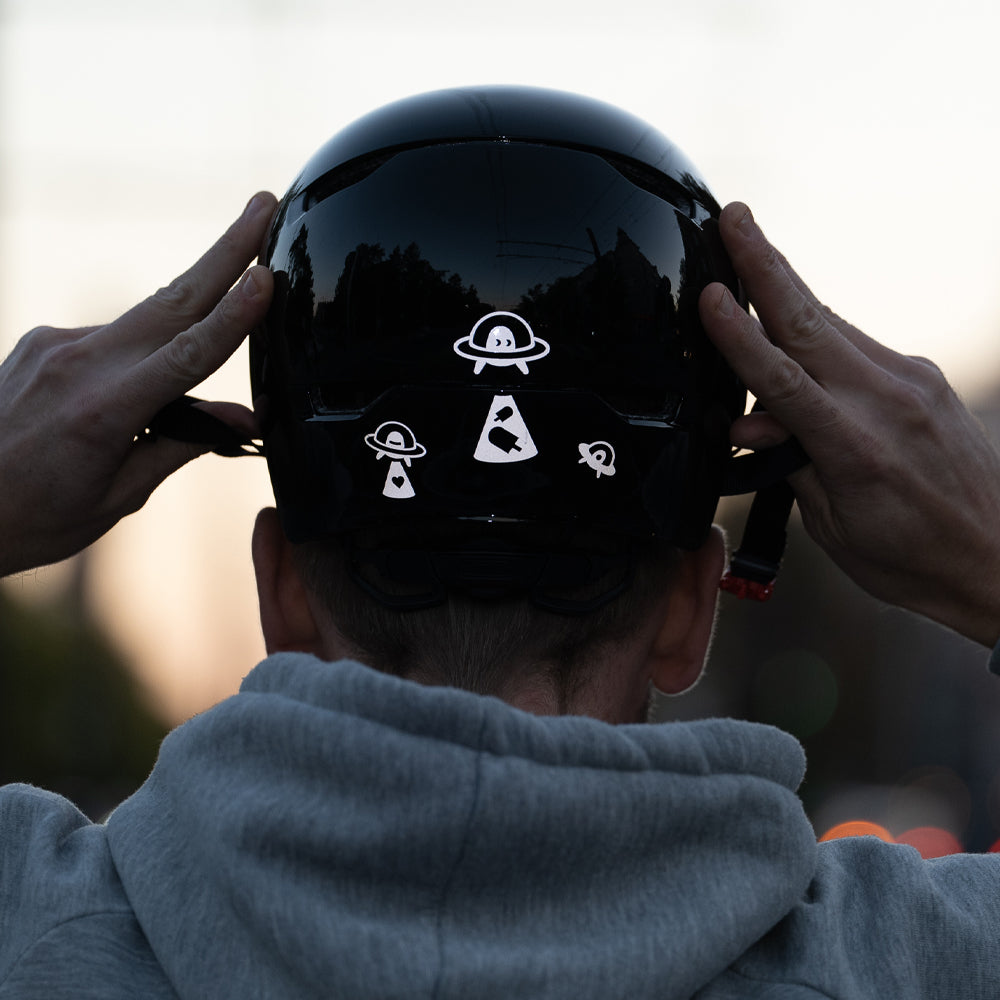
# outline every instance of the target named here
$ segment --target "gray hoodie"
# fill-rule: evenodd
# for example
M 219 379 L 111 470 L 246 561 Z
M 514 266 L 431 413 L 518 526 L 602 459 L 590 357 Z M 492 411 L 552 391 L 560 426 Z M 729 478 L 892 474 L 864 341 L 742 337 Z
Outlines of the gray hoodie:
M 249 675 L 239 694 L 172 732 L 147 783 L 102 825 L 92 825 L 63 799 L 23 785 L 0 790 L 0 998 L 406 998 L 841 998 L 1000 997 L 1000 856 L 969 856 L 924 863 L 912 849 L 865 838 L 818 847 L 795 792 L 805 766 L 799 744 L 779 730 L 728 720 L 615 727 L 585 718 L 537 718 L 490 698 L 400 681 L 347 661 L 331 665 L 301 654 L 272 656 Z

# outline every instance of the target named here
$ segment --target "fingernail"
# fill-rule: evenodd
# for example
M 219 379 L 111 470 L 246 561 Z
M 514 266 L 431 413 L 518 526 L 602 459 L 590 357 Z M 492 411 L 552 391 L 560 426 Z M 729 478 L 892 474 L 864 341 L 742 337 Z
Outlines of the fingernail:
M 247 301 L 252 301 L 260 295 L 261 287 L 253 269 L 247 271 L 242 280 L 238 290 L 240 295 Z
M 736 226 L 743 235 L 748 236 L 754 232 L 755 226 L 755 222 L 751 210 L 747 207 Z
M 732 316 L 734 311 L 734 301 L 732 295 L 724 285 L 715 305 L 715 310 L 718 315 L 725 318 Z
M 262 208 L 264 204 L 264 198 L 261 193 L 257 193 L 249 200 L 242 213 L 244 217 L 251 217 L 257 214 Z

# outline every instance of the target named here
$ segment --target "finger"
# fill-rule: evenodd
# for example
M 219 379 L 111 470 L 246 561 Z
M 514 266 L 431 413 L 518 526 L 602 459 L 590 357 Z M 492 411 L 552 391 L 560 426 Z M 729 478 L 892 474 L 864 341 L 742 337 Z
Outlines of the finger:
M 143 506 L 157 487 L 171 475 L 192 460 L 209 451 L 209 446 L 187 442 L 181 442 L 163 437 L 153 442 L 141 439 L 134 444 L 132 450 L 117 472 L 114 482 L 106 495 L 105 505 L 109 525 L 138 510 Z
M 101 510 L 96 513 L 96 520 L 107 527 L 100 527 L 100 534 L 122 518 L 140 509 L 159 485 L 189 462 L 209 452 L 212 446 L 204 443 L 181 441 L 164 436 L 154 439 L 140 437 L 133 444 L 130 451 L 124 459 L 107 491 Z M 206 401 L 196 404 L 199 408 L 211 413 L 248 437 L 254 437 L 258 433 L 253 412 L 238 404 Z
M 721 283 L 713 283 L 703 291 L 699 301 L 700 313 L 705 331 L 739 377 L 770 414 L 791 433 L 796 435 L 808 452 L 815 437 L 830 428 L 831 423 L 839 419 L 838 408 L 834 400 L 819 383 L 810 376 L 800 364 L 780 347 L 771 342 L 758 322 L 739 307 L 729 290 Z
M 900 356 L 842 319 L 822 304 L 779 251 L 767 240 L 747 206 L 737 202 L 726 206 L 720 218 L 720 231 L 732 262 L 768 335 L 816 377 L 823 379 L 835 378 L 844 364 L 861 360 L 856 353 L 882 367 L 892 366 Z
M 190 269 L 96 334 L 95 338 L 107 342 L 103 347 L 121 358 L 126 351 L 129 358 L 143 357 L 161 347 L 177 334 L 205 318 L 211 312 L 257 254 L 277 202 L 271 193 L 263 192 L 252 197 L 241 215 L 220 238 Z
M 809 464 L 788 475 L 787 480 L 794 493 L 800 509 L 805 518 L 811 511 L 817 511 L 828 505 L 827 498 L 827 493 L 815 464 Z
M 211 451 L 211 444 L 176 440 L 163 435 L 154 439 L 139 437 L 119 469 L 106 498 L 109 526 L 123 517 L 140 509 L 159 485 L 189 462 Z M 204 401 L 196 404 L 198 408 L 210 413 L 249 438 L 257 437 L 259 433 L 254 413 L 240 404 L 223 402 Z
M 789 439 L 790 433 L 770 414 L 762 411 L 748 414 L 736 419 L 730 429 L 730 441 L 735 447 L 755 450 L 773 447 Z
M 235 431 L 249 439 L 261 438 L 261 429 L 256 415 L 248 407 L 233 402 L 211 401 L 205 401 L 195 404 L 195 408 L 203 410 L 222 421 Z
M 163 406 L 192 389 L 220 367 L 232 354 L 254 326 L 264 319 L 273 289 L 273 279 L 269 268 L 259 265 L 250 269 L 239 284 L 228 292 L 207 317 L 176 336 L 133 368 L 122 381 L 115 394 L 127 407 L 130 402 L 139 422 L 147 420 Z

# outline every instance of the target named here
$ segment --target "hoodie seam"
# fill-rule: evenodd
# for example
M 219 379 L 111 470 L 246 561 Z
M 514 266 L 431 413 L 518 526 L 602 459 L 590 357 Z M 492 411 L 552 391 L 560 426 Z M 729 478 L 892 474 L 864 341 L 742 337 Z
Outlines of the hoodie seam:
M 792 986 L 806 990 L 823 1000 L 841 1000 L 838 996 L 802 980 L 780 976 L 754 975 L 736 968 L 730 967 L 729 973 L 749 983 Z
M 480 723 L 476 743 L 475 766 L 470 804 L 463 826 L 461 838 L 455 860 L 441 890 L 437 908 L 436 927 L 437 949 L 437 975 L 431 991 L 431 1000 L 438 1000 L 443 985 L 445 969 L 445 955 L 444 922 L 448 899 L 457 874 L 464 862 L 475 815 L 478 810 L 482 778 L 482 763 L 484 755 L 482 741 L 486 728 L 487 720 L 484 714 Z
M 83 913 L 79 913 L 61 920 L 49 927 L 42 933 L 34 937 L 18 954 L 12 961 L 0 980 L 0 990 L 4 987 L 12 976 L 27 958 L 31 952 L 52 935 L 71 924 L 96 917 L 107 916 L 122 916 L 135 920 L 135 915 L 132 909 L 127 906 L 97 908 Z

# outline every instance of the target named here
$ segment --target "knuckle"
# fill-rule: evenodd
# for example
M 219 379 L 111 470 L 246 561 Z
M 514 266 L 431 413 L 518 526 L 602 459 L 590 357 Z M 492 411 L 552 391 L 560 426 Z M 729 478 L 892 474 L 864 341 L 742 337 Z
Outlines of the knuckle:
M 829 321 L 829 315 L 823 308 L 818 306 L 807 299 L 803 299 L 790 313 L 789 323 L 797 345 L 806 348 L 818 342 L 828 327 Z
M 783 355 L 776 361 L 770 374 L 768 399 L 773 403 L 782 403 L 794 400 L 800 396 L 806 387 L 808 377 L 803 369 L 790 357 Z
M 241 304 L 234 294 L 227 294 L 219 302 L 210 320 L 215 321 L 216 325 L 226 326 L 239 320 L 242 314 Z
M 36 345 L 39 381 L 50 384 L 75 383 L 80 380 L 81 371 L 93 362 L 92 352 L 84 341 L 56 335 L 43 337 Z M 58 335 L 64 331 L 52 331 Z
M 44 343 L 56 337 L 61 332 L 58 328 L 42 325 L 32 329 L 22 336 L 19 343 Z
M 198 290 L 187 275 L 183 275 L 176 278 L 168 284 L 160 288 L 152 297 L 152 301 L 170 314 L 185 320 L 196 318 L 200 311 Z
M 34 328 L 22 336 L 16 345 L 15 350 L 27 354 L 34 354 L 45 357 L 53 350 L 64 344 L 73 342 L 79 339 L 77 331 L 46 326 L 40 326 Z
M 820 300 L 816 299 L 813 304 L 818 314 L 825 323 L 836 326 L 854 327 L 844 319 L 844 318 L 828 305 Z
M 926 415 L 930 401 L 925 394 L 921 387 L 909 382 L 897 382 L 892 391 L 892 398 L 900 414 L 910 423 L 920 423 Z
M 952 393 L 951 387 L 940 367 L 928 358 L 913 355 L 910 359 L 915 379 L 930 392 L 936 394 Z
M 904 376 L 896 380 L 896 395 L 901 404 L 911 416 L 916 417 L 922 414 L 931 417 L 943 407 L 951 404 L 957 400 L 956 394 L 942 371 L 934 362 L 922 357 L 909 357 L 910 365 Z
M 786 273 L 788 265 L 784 255 L 779 252 L 772 244 L 765 242 L 763 249 L 762 257 L 764 266 L 770 272 L 783 275 Z
M 164 350 L 163 358 L 165 363 L 170 370 L 172 374 L 185 381 L 200 380 L 204 369 L 205 353 L 202 343 L 194 330 L 187 330 L 174 337 Z

